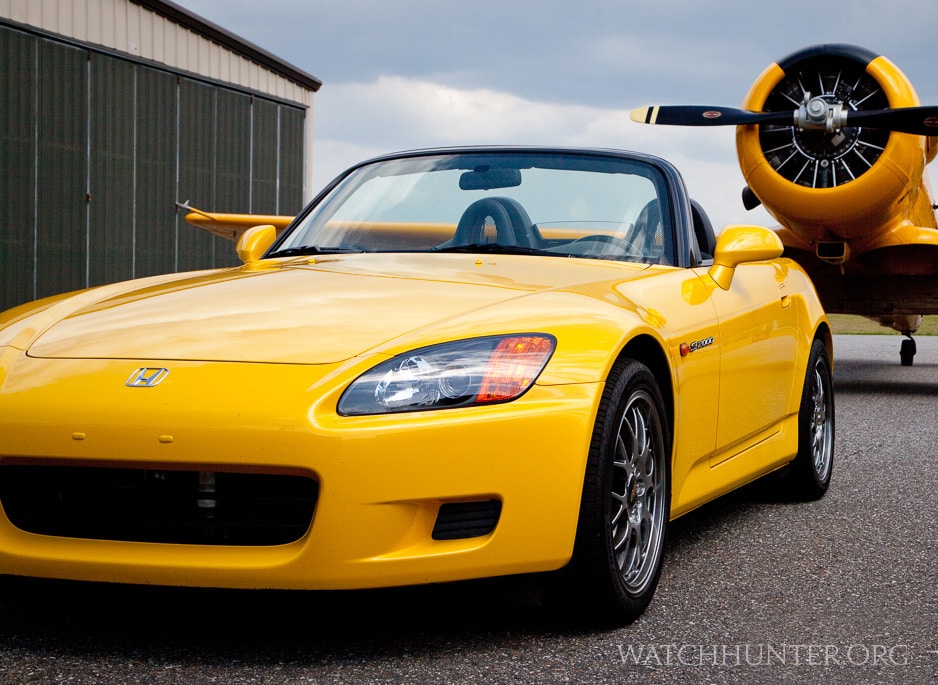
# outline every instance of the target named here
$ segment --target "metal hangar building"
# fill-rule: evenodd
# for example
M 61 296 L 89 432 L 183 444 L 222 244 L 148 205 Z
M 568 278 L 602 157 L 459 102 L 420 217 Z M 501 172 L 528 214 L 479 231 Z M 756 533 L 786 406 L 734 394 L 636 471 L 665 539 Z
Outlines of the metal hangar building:
M 233 244 L 187 225 L 175 203 L 186 202 L 209 211 L 288 215 L 300 211 L 310 191 L 313 99 L 322 84 L 318 79 L 178 5 L 165 0 L 0 0 L 0 203 L 5 211 L 0 233 L 0 310 L 37 298 L 106 283 L 164 273 L 237 264 Z

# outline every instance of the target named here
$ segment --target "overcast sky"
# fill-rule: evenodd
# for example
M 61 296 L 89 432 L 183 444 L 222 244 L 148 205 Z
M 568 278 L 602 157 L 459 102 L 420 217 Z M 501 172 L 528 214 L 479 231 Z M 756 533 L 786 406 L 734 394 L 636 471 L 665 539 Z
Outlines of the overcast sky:
M 889 57 L 912 81 L 924 104 L 938 104 L 938 52 L 934 37 L 938 8 L 936 0 L 794 0 L 767 2 L 756 0 L 257 0 L 175 0 L 179 4 L 324 81 L 314 103 L 314 185 L 316 190 L 346 167 L 367 157 L 396 150 L 455 144 L 516 144 L 579 145 L 639 150 L 667 158 L 680 168 L 693 196 L 704 205 L 718 229 L 726 223 L 774 223 L 762 209 L 746 213 L 739 199 L 744 180 L 736 164 L 733 128 L 693 129 L 643 126 L 628 120 L 631 109 L 650 104 L 740 105 L 753 81 L 768 65 L 801 48 L 820 43 L 854 43 Z

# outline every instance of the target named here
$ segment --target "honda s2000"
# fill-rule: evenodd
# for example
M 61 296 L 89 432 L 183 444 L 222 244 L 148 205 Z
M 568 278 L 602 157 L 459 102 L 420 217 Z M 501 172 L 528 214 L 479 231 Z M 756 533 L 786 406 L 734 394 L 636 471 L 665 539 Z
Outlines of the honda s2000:
M 0 315 L 0 573 L 109 582 L 241 588 L 356 589 L 544 572 L 552 592 L 594 616 L 626 622 L 644 611 L 658 583 L 669 520 L 773 471 L 795 498 L 816 499 L 829 487 L 834 441 L 831 331 L 812 284 L 769 229 L 732 225 L 716 239 L 705 214 L 688 196 L 677 170 L 661 159 L 618 151 L 527 148 L 462 148 L 393 154 L 355 166 L 335 181 L 285 229 L 258 225 L 240 235 L 238 268 L 151 277 L 36 301 Z

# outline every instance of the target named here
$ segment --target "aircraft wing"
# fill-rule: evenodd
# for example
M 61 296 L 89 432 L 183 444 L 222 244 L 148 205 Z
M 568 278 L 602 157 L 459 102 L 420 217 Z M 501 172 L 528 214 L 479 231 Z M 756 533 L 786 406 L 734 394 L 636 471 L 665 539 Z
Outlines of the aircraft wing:
M 189 223 L 220 237 L 236 242 L 245 231 L 255 226 L 262 225 L 273 225 L 277 230 L 278 234 L 290 224 L 294 218 L 293 216 L 245 214 L 207 212 L 185 204 L 178 204 L 179 208 L 186 210 L 185 220 Z

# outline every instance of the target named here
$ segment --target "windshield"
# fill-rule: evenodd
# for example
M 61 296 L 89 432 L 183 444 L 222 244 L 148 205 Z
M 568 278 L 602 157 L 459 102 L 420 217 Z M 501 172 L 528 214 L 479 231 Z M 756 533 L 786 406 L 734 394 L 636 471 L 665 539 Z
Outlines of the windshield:
M 354 252 L 502 252 L 633 261 L 657 264 L 674 264 L 674 242 L 663 176 L 653 165 L 637 160 L 590 154 L 499 152 L 486 151 L 435 155 L 396 159 L 363 166 L 340 183 L 280 242 L 269 256 Z

